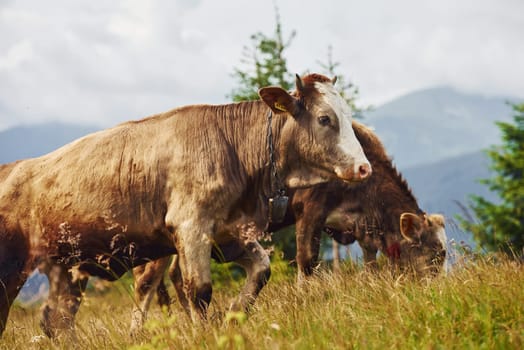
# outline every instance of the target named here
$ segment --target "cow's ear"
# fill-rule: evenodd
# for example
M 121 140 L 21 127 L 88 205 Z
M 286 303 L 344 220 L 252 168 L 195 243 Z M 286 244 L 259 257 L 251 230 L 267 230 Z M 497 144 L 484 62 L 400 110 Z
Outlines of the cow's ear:
M 296 116 L 298 112 L 298 101 L 295 97 L 291 96 L 288 92 L 280 87 L 264 87 L 259 90 L 259 94 L 262 100 L 271 108 L 274 113 L 288 113 L 292 115 L 292 116 Z
M 400 217 L 400 229 L 401 233 L 408 241 L 413 242 L 419 242 L 423 229 L 424 221 L 420 217 L 415 214 L 409 213 L 402 213 Z

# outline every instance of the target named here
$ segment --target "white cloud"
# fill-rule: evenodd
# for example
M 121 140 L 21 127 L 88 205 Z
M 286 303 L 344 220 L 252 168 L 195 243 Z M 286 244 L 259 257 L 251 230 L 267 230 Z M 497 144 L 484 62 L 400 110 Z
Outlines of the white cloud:
M 9 48 L 5 57 L 0 58 L 0 70 L 11 70 L 19 68 L 19 66 L 25 62 L 30 60 L 33 55 L 33 52 L 31 43 L 27 41 L 22 41 L 15 44 Z
M 0 129 L 20 123 L 32 123 L 50 119 L 107 126 L 129 119 L 140 117 L 190 103 L 222 103 L 235 84 L 230 74 L 240 62 L 243 46 L 250 44 L 250 35 L 260 31 L 270 35 L 274 27 L 273 3 L 240 0 L 124 1 L 105 2 L 52 0 L 46 2 L 22 0 L 4 3 L 0 9 L 0 32 L 10 34 L 0 36 Z M 296 29 L 297 35 L 287 53 L 289 69 L 293 72 L 316 71 L 320 69 L 318 60 L 325 60 L 328 46 L 333 45 L 335 60 L 341 63 L 340 73 L 351 78 L 360 88 L 362 103 L 376 105 L 414 89 L 444 84 L 478 93 L 522 96 L 524 89 L 524 41 L 520 38 L 524 30 L 524 3 L 519 0 L 454 1 L 424 2 L 412 0 L 386 1 L 335 1 L 278 1 L 285 36 Z
M 121 8 L 119 12 L 113 15 L 107 26 L 108 32 L 117 36 L 133 45 L 141 45 L 146 46 L 149 41 L 153 40 L 153 19 L 151 11 L 150 2 L 146 1 L 131 1 L 128 5 Z

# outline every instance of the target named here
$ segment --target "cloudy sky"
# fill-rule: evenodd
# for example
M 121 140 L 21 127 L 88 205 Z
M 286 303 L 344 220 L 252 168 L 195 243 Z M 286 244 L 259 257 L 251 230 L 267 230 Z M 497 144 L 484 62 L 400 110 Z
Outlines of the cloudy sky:
M 81 0 L 0 0 L 0 130 L 16 125 L 55 120 L 91 125 L 106 126 L 160 112 L 177 106 L 195 103 L 223 103 L 235 84 L 231 74 L 240 63 L 243 47 L 250 43 L 249 36 L 260 31 L 270 36 L 275 27 L 274 8 L 272 1 L 213 0 L 115 1 Z M 332 44 L 334 59 L 340 63 L 339 74 L 351 79 L 360 89 L 361 103 L 377 106 L 410 91 L 436 85 L 447 85 L 469 92 L 491 95 L 524 97 L 524 0 L 445 0 L 435 1 L 405 0 L 342 1 L 328 0 L 277 0 L 285 36 L 295 30 L 297 34 L 287 53 L 289 71 L 298 73 L 321 71 L 318 60 L 326 60 L 328 46 Z

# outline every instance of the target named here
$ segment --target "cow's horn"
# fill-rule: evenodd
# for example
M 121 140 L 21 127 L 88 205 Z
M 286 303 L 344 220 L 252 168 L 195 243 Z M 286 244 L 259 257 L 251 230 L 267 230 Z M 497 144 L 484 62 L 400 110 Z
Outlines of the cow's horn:
M 331 81 L 334 86 L 337 80 L 337 76 L 334 76 Z
M 303 84 L 302 80 L 298 74 L 296 74 L 296 87 L 299 92 L 301 92 L 303 89 Z

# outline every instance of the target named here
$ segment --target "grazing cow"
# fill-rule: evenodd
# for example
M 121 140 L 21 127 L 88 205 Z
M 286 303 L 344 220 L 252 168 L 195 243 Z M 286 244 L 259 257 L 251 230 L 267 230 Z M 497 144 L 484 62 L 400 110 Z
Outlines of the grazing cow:
M 296 79 L 296 91 L 291 94 L 279 87 L 267 87 L 260 90 L 261 101 L 216 106 L 202 105 L 186 106 L 137 121 L 129 122 L 86 136 L 42 157 L 0 166 L 0 335 L 5 328 L 10 306 L 27 277 L 41 259 L 47 260 L 51 290 L 42 325 L 47 335 L 54 336 L 61 329 L 73 329 L 87 274 L 114 281 L 134 266 L 177 253 L 191 316 L 194 321 L 204 318 L 212 294 L 210 262 L 213 246 L 220 246 L 229 259 L 239 262 L 248 272 L 246 285 L 236 304 L 241 309 L 252 303 L 270 275 L 269 258 L 258 242 L 235 234 L 241 225 L 253 225 L 260 231 L 267 225 L 268 201 L 278 190 L 278 179 L 290 188 L 313 185 L 335 179 L 351 182 L 365 180 L 371 173 L 371 168 L 352 130 L 351 110 L 333 86 L 334 81 L 316 73 Z
M 388 257 L 394 265 L 405 271 L 409 269 L 420 277 L 437 274 L 445 268 L 446 246 L 446 237 L 443 217 L 438 214 L 426 215 L 420 208 L 407 183 L 393 165 L 378 137 L 368 128 L 357 122 L 353 122 L 353 128 L 374 170 L 374 175 L 369 180 L 357 186 L 349 186 L 337 181 L 317 185 L 311 188 L 296 190 L 291 200 L 291 215 L 287 217 L 288 222 L 296 221 L 297 258 L 299 281 L 312 273 L 317 261 L 319 252 L 321 232 L 324 231 L 341 244 L 348 244 L 357 240 L 362 248 L 365 262 L 373 266 L 376 262 L 376 252 L 380 251 Z
M 373 169 L 374 175 L 366 182 L 356 185 L 347 185 L 338 181 L 321 184 L 309 188 L 292 191 L 289 209 L 284 222 L 272 226 L 274 230 L 296 223 L 297 259 L 299 281 L 312 274 L 317 262 L 320 245 L 320 237 L 323 230 L 341 244 L 349 244 L 357 240 L 362 247 L 366 264 L 372 266 L 376 265 L 376 252 L 380 251 L 388 256 L 393 266 L 405 270 L 415 271 L 418 277 L 433 276 L 445 268 L 446 240 L 443 217 L 437 214 L 425 215 L 418 205 L 416 200 L 406 182 L 394 167 L 378 137 L 368 128 L 354 120 L 353 129 Z M 169 304 L 169 296 L 162 279 L 165 269 L 170 262 L 168 258 L 135 268 L 135 292 L 136 304 L 144 314 L 158 284 L 157 295 L 161 305 Z M 179 301 L 184 305 L 188 304 L 182 292 L 182 282 L 176 256 L 169 269 L 169 275 L 175 287 Z

